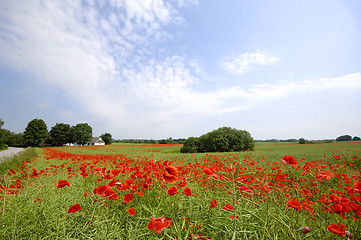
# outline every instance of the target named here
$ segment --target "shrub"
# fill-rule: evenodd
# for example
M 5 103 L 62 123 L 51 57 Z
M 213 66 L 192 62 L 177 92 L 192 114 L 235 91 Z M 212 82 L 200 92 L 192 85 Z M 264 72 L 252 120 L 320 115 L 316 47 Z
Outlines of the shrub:
M 299 140 L 299 144 L 306 144 L 306 140 L 304 138 L 300 138 Z
M 349 135 L 342 135 L 344 136 L 340 136 L 336 138 L 336 141 L 351 141 L 352 139 L 353 138 Z
M 223 127 L 216 130 L 210 132 L 203 135 L 198 138 L 193 137 L 189 138 L 185 141 L 184 146 L 180 149 L 181 153 L 209 152 L 228 152 L 239 151 L 254 150 L 254 140 L 251 136 L 250 133 L 244 130 L 238 130 L 233 128 L 227 127 Z

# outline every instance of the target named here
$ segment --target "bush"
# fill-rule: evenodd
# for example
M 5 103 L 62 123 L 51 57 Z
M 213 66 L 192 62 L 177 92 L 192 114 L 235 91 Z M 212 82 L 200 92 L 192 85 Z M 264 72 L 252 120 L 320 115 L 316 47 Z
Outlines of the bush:
M 355 135 L 352 139 L 352 141 L 360 141 L 361 139 L 360 137 L 356 136 Z
M 0 144 L 0 151 L 3 150 L 7 150 L 8 149 L 8 145 L 4 144 Z
M 336 141 L 351 141 L 352 139 L 353 138 L 349 135 L 342 135 L 344 136 L 340 136 L 336 138 Z
M 299 140 L 299 144 L 306 144 L 306 140 L 304 138 L 300 138 Z
M 249 132 L 242 130 L 233 129 L 229 127 L 223 127 L 216 130 L 210 132 L 203 135 L 198 138 L 192 137 L 187 139 L 180 151 L 182 153 L 208 152 L 228 152 L 239 151 L 254 150 L 254 140 L 251 136 Z

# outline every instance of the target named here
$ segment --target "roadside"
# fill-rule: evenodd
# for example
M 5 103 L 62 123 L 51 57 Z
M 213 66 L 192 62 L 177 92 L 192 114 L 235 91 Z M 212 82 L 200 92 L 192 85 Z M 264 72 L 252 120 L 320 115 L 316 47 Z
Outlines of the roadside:
M 8 149 L 0 152 L 0 162 L 1 162 L 7 158 L 9 158 L 22 152 L 23 150 L 24 152 L 24 148 L 10 147 Z

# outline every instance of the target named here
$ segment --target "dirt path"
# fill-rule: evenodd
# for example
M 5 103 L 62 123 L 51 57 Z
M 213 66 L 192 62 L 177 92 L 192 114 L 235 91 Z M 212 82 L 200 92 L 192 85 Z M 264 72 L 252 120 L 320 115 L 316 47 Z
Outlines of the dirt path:
M 18 154 L 24 150 L 24 148 L 20 148 L 10 147 L 8 149 L 0 152 L 0 162 L 4 160 L 5 158 L 12 157 L 14 155 Z

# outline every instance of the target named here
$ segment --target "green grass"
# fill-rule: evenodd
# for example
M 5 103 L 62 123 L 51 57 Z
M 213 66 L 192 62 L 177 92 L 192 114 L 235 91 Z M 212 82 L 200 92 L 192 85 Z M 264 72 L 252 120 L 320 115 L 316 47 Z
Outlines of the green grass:
M 109 146 L 65 147 L 46 149 L 26 149 L 22 154 L 0 165 L 0 172 L 2 176 L 0 194 L 0 239 L 203 239 L 196 236 L 206 236 L 212 239 L 346 239 L 327 231 L 328 224 L 342 222 L 357 240 L 360 236 L 360 221 L 354 221 L 355 214 L 352 209 L 343 219 L 340 214 L 321 211 L 325 205 L 318 201 L 323 193 L 331 194 L 331 189 L 337 191 L 336 194 L 351 198 L 345 187 L 352 186 L 353 182 L 360 181 L 361 143 L 337 143 L 307 144 L 303 145 L 290 143 L 256 143 L 255 152 L 225 153 L 179 154 L 180 146 L 169 145 L 115 144 Z M 122 190 L 112 187 L 119 196 L 118 200 L 108 199 L 93 193 L 93 188 L 110 183 L 107 170 L 119 169 L 123 171 L 114 179 L 124 184 L 126 179 L 134 179 L 136 190 Z M 164 171 L 163 161 L 169 161 L 180 169 L 180 179 L 186 179 L 187 185 L 194 193 L 187 197 L 183 192 L 184 187 L 164 182 L 160 176 Z M 172 224 L 159 235 L 146 228 L 151 216 L 156 217 L 171 217 Z M 281 164 L 281 158 L 285 155 L 293 155 L 299 163 L 297 168 Z M 298 210 L 287 206 L 289 198 L 285 193 L 301 202 L 305 208 Z M 323 170 L 331 170 L 335 175 L 328 181 L 317 178 L 318 173 Z M 312 196 L 306 196 L 312 203 L 313 212 L 306 208 L 303 188 L 313 192 Z M 69 207 L 79 202 L 82 209 L 74 213 L 67 213 Z M 123 195 L 133 191 L 133 202 L 123 203 Z M 56 183 L 60 180 L 68 180 L 71 187 L 57 188 Z M 171 196 L 167 193 L 167 189 L 175 185 L 180 193 Z M 204 167 L 214 168 L 215 176 L 205 175 Z M 305 226 L 311 227 L 311 233 L 301 234 L 300 229 Z M 219 205 L 211 210 L 209 202 L 215 198 Z M 132 218 L 128 213 L 128 208 L 134 208 L 137 212 Z M 229 211 L 222 208 L 227 204 L 231 204 L 235 210 Z M 103 175 L 94 168 L 106 168 Z M 150 184 L 148 188 L 141 189 L 145 182 Z M 144 196 L 137 196 L 138 191 L 143 191 Z M 82 171 L 87 173 L 87 178 L 80 175 Z M 34 176 L 35 169 L 38 175 Z

